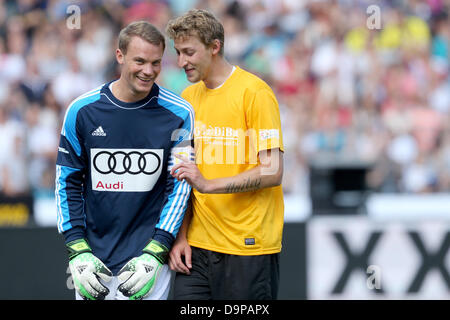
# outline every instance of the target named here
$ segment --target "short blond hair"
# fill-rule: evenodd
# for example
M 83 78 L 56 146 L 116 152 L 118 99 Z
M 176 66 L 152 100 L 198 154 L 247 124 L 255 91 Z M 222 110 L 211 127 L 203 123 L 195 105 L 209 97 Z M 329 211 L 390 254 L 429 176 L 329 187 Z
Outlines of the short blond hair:
M 180 38 L 191 36 L 196 36 L 207 47 L 211 46 L 216 39 L 220 41 L 221 48 L 220 49 L 219 54 L 223 56 L 224 48 L 224 28 L 220 21 L 209 11 L 201 9 L 192 9 L 183 15 L 169 21 L 166 30 L 167 35 L 174 40 Z
M 133 36 L 137 36 L 150 43 L 158 46 L 162 44 L 164 52 L 165 46 L 165 39 L 163 34 L 154 26 L 150 23 L 146 21 L 136 21 L 131 23 L 121 30 L 119 34 L 118 41 L 118 46 L 122 53 L 126 54 L 128 46 Z

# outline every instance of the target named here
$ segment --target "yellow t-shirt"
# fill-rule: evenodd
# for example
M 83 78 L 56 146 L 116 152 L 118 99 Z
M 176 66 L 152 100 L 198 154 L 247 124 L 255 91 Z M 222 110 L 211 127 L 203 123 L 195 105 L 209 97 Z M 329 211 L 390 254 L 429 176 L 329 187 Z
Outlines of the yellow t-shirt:
M 266 83 L 252 74 L 237 67 L 221 87 L 209 90 L 202 81 L 190 86 L 183 91 L 182 95 L 193 107 L 195 111 L 194 145 L 197 165 L 200 171 L 206 179 L 220 178 L 234 176 L 258 165 L 258 151 L 274 148 L 283 149 L 279 109 L 274 93 Z M 193 215 L 188 232 L 188 243 L 193 246 L 223 253 L 241 255 L 257 255 L 275 253 L 281 251 L 281 245 L 284 216 L 284 207 L 282 187 L 276 186 L 255 191 L 227 194 L 203 194 L 194 189 L 192 197 Z

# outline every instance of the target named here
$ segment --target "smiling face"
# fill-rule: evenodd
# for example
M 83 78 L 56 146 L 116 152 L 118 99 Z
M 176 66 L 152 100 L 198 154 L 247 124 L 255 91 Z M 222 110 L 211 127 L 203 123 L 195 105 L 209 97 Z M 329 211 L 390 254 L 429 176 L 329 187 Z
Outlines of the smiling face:
M 161 64 L 164 48 L 162 44 L 158 45 L 153 44 L 137 36 L 133 36 L 130 41 L 127 47 L 126 53 L 124 53 L 119 49 L 116 50 L 116 58 L 121 67 L 121 78 L 126 84 L 126 95 L 133 98 L 133 100 L 137 100 L 145 98 L 150 91 L 161 70 Z
M 178 66 L 184 69 L 189 82 L 197 82 L 201 80 L 204 80 L 208 77 L 213 57 L 217 50 L 214 46 L 207 47 L 195 36 L 185 36 L 174 39 L 174 47 L 178 56 L 177 60 Z

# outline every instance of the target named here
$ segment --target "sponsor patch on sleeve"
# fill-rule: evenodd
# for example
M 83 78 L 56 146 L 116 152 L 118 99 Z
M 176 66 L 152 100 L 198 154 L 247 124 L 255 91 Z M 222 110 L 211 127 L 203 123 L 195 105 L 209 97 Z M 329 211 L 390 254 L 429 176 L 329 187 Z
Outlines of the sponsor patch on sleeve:
M 170 170 L 173 166 L 182 162 L 182 160 L 174 156 L 177 155 L 175 154 L 183 156 L 193 162 L 194 162 L 194 150 L 191 146 L 187 146 L 185 147 L 176 147 L 172 148 L 171 153 L 171 157 L 170 155 L 168 170 Z
M 260 140 L 277 139 L 279 139 L 279 130 L 277 129 L 260 129 L 259 132 Z

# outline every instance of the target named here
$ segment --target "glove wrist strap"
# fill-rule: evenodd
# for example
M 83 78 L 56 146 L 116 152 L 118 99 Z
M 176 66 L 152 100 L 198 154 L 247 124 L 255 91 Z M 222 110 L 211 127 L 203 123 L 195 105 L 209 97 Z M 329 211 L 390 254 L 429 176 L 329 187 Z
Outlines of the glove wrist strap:
M 142 251 L 145 253 L 151 254 L 153 256 L 162 264 L 163 264 L 167 261 L 168 253 L 169 252 L 168 248 L 159 242 L 153 239 L 149 241 L 149 242 L 146 246 Z
M 87 239 L 78 239 L 67 243 L 66 246 L 67 251 L 69 259 L 70 260 L 82 253 L 88 252 L 92 252 L 92 250 L 86 240 Z

